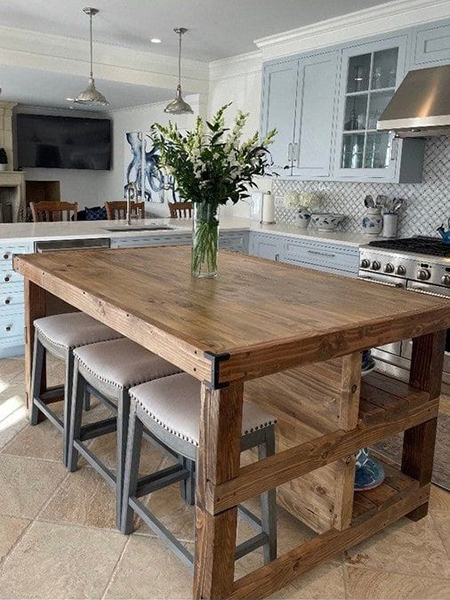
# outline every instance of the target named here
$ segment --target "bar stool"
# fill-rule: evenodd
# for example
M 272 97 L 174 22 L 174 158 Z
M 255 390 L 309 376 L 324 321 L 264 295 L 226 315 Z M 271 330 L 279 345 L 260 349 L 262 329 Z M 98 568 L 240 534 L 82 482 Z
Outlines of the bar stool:
M 78 457 L 81 453 L 116 492 L 116 522 L 120 529 L 122 502 L 123 477 L 130 408 L 129 389 L 137 384 L 178 373 L 180 369 L 126 338 L 111 341 L 98 343 L 74 349 L 74 366 L 72 407 L 68 447 L 68 468 L 72 472 L 77 470 Z M 115 431 L 117 431 L 117 469 L 115 474 L 90 450 L 84 442 Z M 84 398 L 88 392 L 101 400 L 116 416 L 82 426 L 82 415 Z
M 38 423 L 39 412 L 43 413 L 56 427 L 63 435 L 63 463 L 67 465 L 67 446 L 69 425 L 73 370 L 73 350 L 77 347 L 101 341 L 119 338 L 120 334 L 80 311 L 37 319 L 34 323 L 35 331 L 34 351 L 31 388 L 32 400 L 30 415 L 30 424 L 34 426 Z M 65 383 L 63 387 L 58 387 L 46 392 L 41 389 L 41 382 L 45 356 L 47 352 L 65 362 Z M 48 402 L 60 396 L 62 392 L 64 396 L 64 411 L 62 421 L 49 407 Z M 89 401 L 88 396 L 86 400 L 87 408 Z
M 200 382 L 184 373 L 142 384 L 130 390 L 131 407 L 126 459 L 121 530 L 125 534 L 131 533 L 134 511 L 138 514 L 177 555 L 187 565 L 192 568 L 194 563 L 194 557 L 157 518 L 142 503 L 139 498 L 174 483 L 187 474 L 193 479 L 194 469 L 190 468 L 190 463 L 196 464 L 199 444 L 200 392 Z M 236 560 L 263 545 L 265 564 L 276 558 L 277 550 L 276 521 L 276 489 L 264 493 L 260 495 L 262 518 L 258 518 L 242 505 L 238 507 L 242 517 L 258 530 L 258 534 L 238 546 L 235 555 Z M 254 403 L 244 402 L 241 447 L 241 452 L 257 446 L 260 460 L 275 453 L 274 426 L 277 420 Z M 187 465 L 180 464 L 169 467 L 138 480 L 139 466 L 142 436 L 145 432 L 150 433 L 188 461 Z

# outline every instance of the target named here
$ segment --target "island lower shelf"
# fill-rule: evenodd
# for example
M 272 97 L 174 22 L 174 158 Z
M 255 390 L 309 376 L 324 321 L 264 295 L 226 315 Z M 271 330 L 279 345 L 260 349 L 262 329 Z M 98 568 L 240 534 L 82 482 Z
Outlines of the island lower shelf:
M 373 372 L 362 379 L 357 406 L 349 406 L 352 402 L 346 398 L 343 380 L 343 359 L 335 359 L 280 373 L 249 382 L 245 385 L 245 398 L 260 404 L 277 417 L 277 453 L 301 444 L 321 444 L 326 452 L 339 452 L 341 446 L 347 454 L 276 487 L 278 503 L 318 533 L 323 533 L 333 528 L 342 531 L 368 511 L 379 509 L 385 499 L 391 501 L 397 493 L 403 495 L 417 491 L 419 483 L 391 465 L 386 465 L 386 481 L 382 486 L 369 492 L 354 493 L 355 452 L 359 449 L 435 418 L 438 411 L 438 399 L 431 400 L 428 393 L 382 373 Z M 355 428 L 341 431 L 353 410 Z

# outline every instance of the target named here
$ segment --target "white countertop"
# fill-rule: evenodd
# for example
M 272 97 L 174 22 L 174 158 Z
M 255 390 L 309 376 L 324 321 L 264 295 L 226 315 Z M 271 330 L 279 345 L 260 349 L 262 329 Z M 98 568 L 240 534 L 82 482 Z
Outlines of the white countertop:
M 192 226 L 191 219 L 167 219 L 149 219 L 136 221 L 133 226 L 152 226 L 164 225 L 172 227 L 172 230 L 164 230 L 150 231 L 146 230 L 136 231 L 108 231 L 108 228 L 118 228 L 126 226 L 124 221 L 89 221 L 67 222 L 37 223 L 8 223 L 0 224 L 0 242 L 9 242 L 14 243 L 52 240 L 56 239 L 107 238 L 113 239 L 131 237 L 146 237 L 156 235 L 167 235 L 179 233 L 190 233 Z M 257 231 L 277 235 L 287 235 L 304 239 L 323 241 L 330 241 L 340 244 L 356 246 L 366 243 L 376 238 L 362 234 L 335 232 L 320 232 L 312 227 L 305 230 L 301 229 L 296 226 L 282 223 L 266 225 L 243 218 L 231 217 L 221 217 L 220 222 L 220 231 Z

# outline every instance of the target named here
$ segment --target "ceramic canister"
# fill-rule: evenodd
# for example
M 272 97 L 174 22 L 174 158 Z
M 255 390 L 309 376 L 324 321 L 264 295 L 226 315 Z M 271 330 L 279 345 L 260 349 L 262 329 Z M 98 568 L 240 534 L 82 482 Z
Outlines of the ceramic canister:
M 372 235 L 378 235 L 381 233 L 383 225 L 383 218 L 381 214 L 381 210 L 378 206 L 373 208 L 368 208 L 366 213 L 362 221 L 362 227 L 365 234 Z
M 302 228 L 307 228 L 311 219 L 311 210 L 305 207 L 299 207 L 297 210 L 297 219 L 296 221 L 297 227 Z

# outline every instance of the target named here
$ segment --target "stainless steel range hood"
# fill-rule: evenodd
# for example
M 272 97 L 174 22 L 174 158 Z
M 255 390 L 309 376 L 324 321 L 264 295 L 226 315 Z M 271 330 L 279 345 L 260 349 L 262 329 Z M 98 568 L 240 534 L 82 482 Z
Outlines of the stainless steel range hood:
M 450 134 L 450 65 L 410 71 L 396 91 L 377 123 L 377 129 L 394 131 L 398 137 L 425 137 Z

